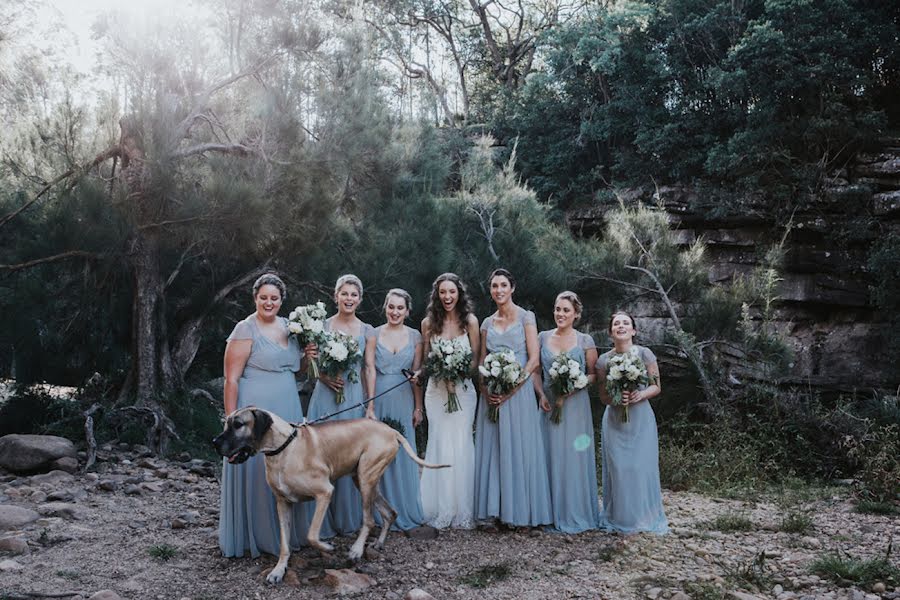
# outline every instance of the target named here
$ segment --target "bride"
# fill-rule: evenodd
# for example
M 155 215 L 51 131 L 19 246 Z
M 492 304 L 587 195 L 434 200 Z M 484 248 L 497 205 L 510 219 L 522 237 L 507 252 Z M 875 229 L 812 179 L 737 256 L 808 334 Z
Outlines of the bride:
M 452 468 L 438 470 L 426 469 L 421 478 L 422 507 L 426 521 L 434 527 L 472 528 L 474 503 L 474 444 L 472 430 L 476 407 L 476 390 L 470 378 L 455 387 L 461 410 L 449 413 L 445 409 L 448 398 L 446 382 L 431 379 L 427 385 L 424 402 L 428 420 L 428 437 L 425 460 L 432 463 L 450 464 Z M 472 348 L 472 370 L 474 371 L 480 343 L 478 320 L 472 312 L 472 305 L 464 284 L 455 273 L 443 273 L 434 281 L 425 318 L 422 322 L 421 330 L 424 343 L 423 356 L 428 356 L 432 338 L 458 339 Z

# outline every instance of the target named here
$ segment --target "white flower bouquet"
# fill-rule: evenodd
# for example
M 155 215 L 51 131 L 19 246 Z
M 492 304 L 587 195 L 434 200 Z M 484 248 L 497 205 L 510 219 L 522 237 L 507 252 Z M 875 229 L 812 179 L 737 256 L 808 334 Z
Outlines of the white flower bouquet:
M 289 315 L 288 320 L 289 331 L 296 336 L 302 347 L 310 343 L 321 345 L 325 339 L 325 321 L 327 314 L 325 305 L 321 301 L 314 304 L 296 307 Z M 319 378 L 319 368 L 315 359 L 309 359 L 307 375 L 310 379 L 315 380 Z
M 623 392 L 636 390 L 640 385 L 647 385 L 651 382 L 651 378 L 643 361 L 639 356 L 637 348 L 633 348 L 629 351 L 621 354 L 614 354 L 609 360 L 606 368 L 607 374 L 605 387 L 614 404 L 623 408 L 622 422 L 628 423 L 628 406 L 622 404 Z
M 588 384 L 588 378 L 579 362 L 571 357 L 567 352 L 562 352 L 556 355 L 549 369 L 550 381 L 550 389 L 555 398 L 554 405 L 550 415 L 551 422 L 555 424 L 561 424 L 564 397 L 574 392 L 585 388 Z
M 519 364 L 513 351 L 505 348 L 491 353 L 486 356 L 483 364 L 478 367 L 489 393 L 496 395 L 506 395 L 521 383 L 524 378 L 522 368 Z M 488 409 L 488 418 L 495 423 L 499 421 L 499 406 L 490 405 Z
M 433 337 L 425 365 L 428 376 L 445 383 L 448 393 L 448 398 L 445 408 L 447 413 L 452 413 L 460 410 L 460 406 L 456 392 L 456 385 L 469 377 L 472 354 L 471 349 L 459 339 L 450 340 Z
M 359 374 L 352 368 L 363 357 L 357 340 L 351 335 L 337 331 L 325 332 L 325 340 L 320 346 L 321 371 L 330 377 L 336 377 L 344 373 L 348 382 L 359 382 Z M 336 394 L 335 403 L 340 405 L 344 400 L 344 393 L 343 388 Z

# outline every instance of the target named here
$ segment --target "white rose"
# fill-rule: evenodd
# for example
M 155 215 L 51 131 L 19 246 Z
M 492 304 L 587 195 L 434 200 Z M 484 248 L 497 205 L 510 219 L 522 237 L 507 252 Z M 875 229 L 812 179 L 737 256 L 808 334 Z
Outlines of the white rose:
M 501 374 L 501 370 L 500 368 L 496 366 L 492 366 L 490 370 L 490 374 L 491 376 L 496 377 L 500 375 Z
M 549 369 L 549 373 L 552 378 L 556 378 L 558 377 L 558 373 L 556 369 L 552 367 Z
M 568 363 L 569 370 L 572 372 L 576 372 L 580 371 L 580 365 L 577 361 L 571 360 L 569 360 Z
M 308 324 L 307 329 L 314 333 L 319 333 L 323 331 L 324 326 L 322 321 L 314 320 Z
M 586 375 L 582 374 L 577 378 L 575 382 L 575 386 L 577 389 L 581 389 L 587 386 L 588 382 L 588 379 Z
M 291 333 L 298 334 L 302 332 L 303 330 L 302 326 L 298 323 L 294 322 L 290 322 L 288 325 L 288 328 Z
M 342 344 L 334 344 L 329 348 L 329 353 L 336 361 L 341 362 L 345 360 L 348 356 L 349 352 L 347 348 Z
M 481 375 L 485 377 L 487 377 L 491 375 L 490 371 L 482 365 L 479 365 L 478 369 Z

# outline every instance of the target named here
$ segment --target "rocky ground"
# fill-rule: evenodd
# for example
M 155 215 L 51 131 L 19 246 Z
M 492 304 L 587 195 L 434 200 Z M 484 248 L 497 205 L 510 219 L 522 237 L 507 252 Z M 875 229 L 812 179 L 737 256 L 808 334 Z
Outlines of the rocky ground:
M 775 598 L 779 600 L 820 598 L 861 600 L 900 599 L 896 582 L 871 582 L 864 587 L 841 587 L 811 572 L 812 562 L 827 555 L 868 559 L 884 556 L 894 536 L 900 541 L 900 518 L 856 513 L 846 493 L 834 489 L 802 502 L 785 496 L 752 502 L 711 498 L 691 493 L 666 492 L 664 498 L 673 533 L 665 537 L 637 536 L 625 539 L 597 531 L 573 536 L 539 532 L 444 531 L 435 539 L 414 539 L 392 532 L 383 553 L 369 552 L 368 559 L 354 567 L 341 559 L 351 540 L 338 539 L 338 554 L 323 558 L 307 548 L 295 555 L 285 584 L 266 586 L 263 573 L 274 564 L 274 557 L 223 559 L 217 546 L 218 487 L 215 464 L 183 456 L 182 462 L 153 459 L 142 447 L 106 447 L 93 473 L 75 476 L 59 471 L 27 477 L 0 476 L 0 599 L 36 598 L 229 599 L 319 598 L 339 593 L 334 586 L 366 587 L 354 597 L 375 599 L 428 598 L 414 588 L 438 598 L 625 598 L 685 600 Z

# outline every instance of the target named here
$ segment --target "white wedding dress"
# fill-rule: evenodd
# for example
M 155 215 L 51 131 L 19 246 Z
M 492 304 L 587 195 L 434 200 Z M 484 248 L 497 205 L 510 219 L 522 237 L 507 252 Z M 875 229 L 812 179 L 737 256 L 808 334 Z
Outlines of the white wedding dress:
M 428 438 L 425 457 L 425 462 L 452 465 L 444 469 L 423 469 L 420 485 L 423 511 L 427 523 L 437 528 L 451 527 L 468 529 L 474 527 L 474 480 L 475 474 L 473 428 L 477 400 L 475 387 L 470 379 L 456 385 L 456 392 L 461 410 L 449 414 L 445 408 L 448 398 L 446 382 L 430 379 L 425 394 L 424 402 L 428 420 Z M 459 338 L 469 347 L 468 335 L 462 335 Z

